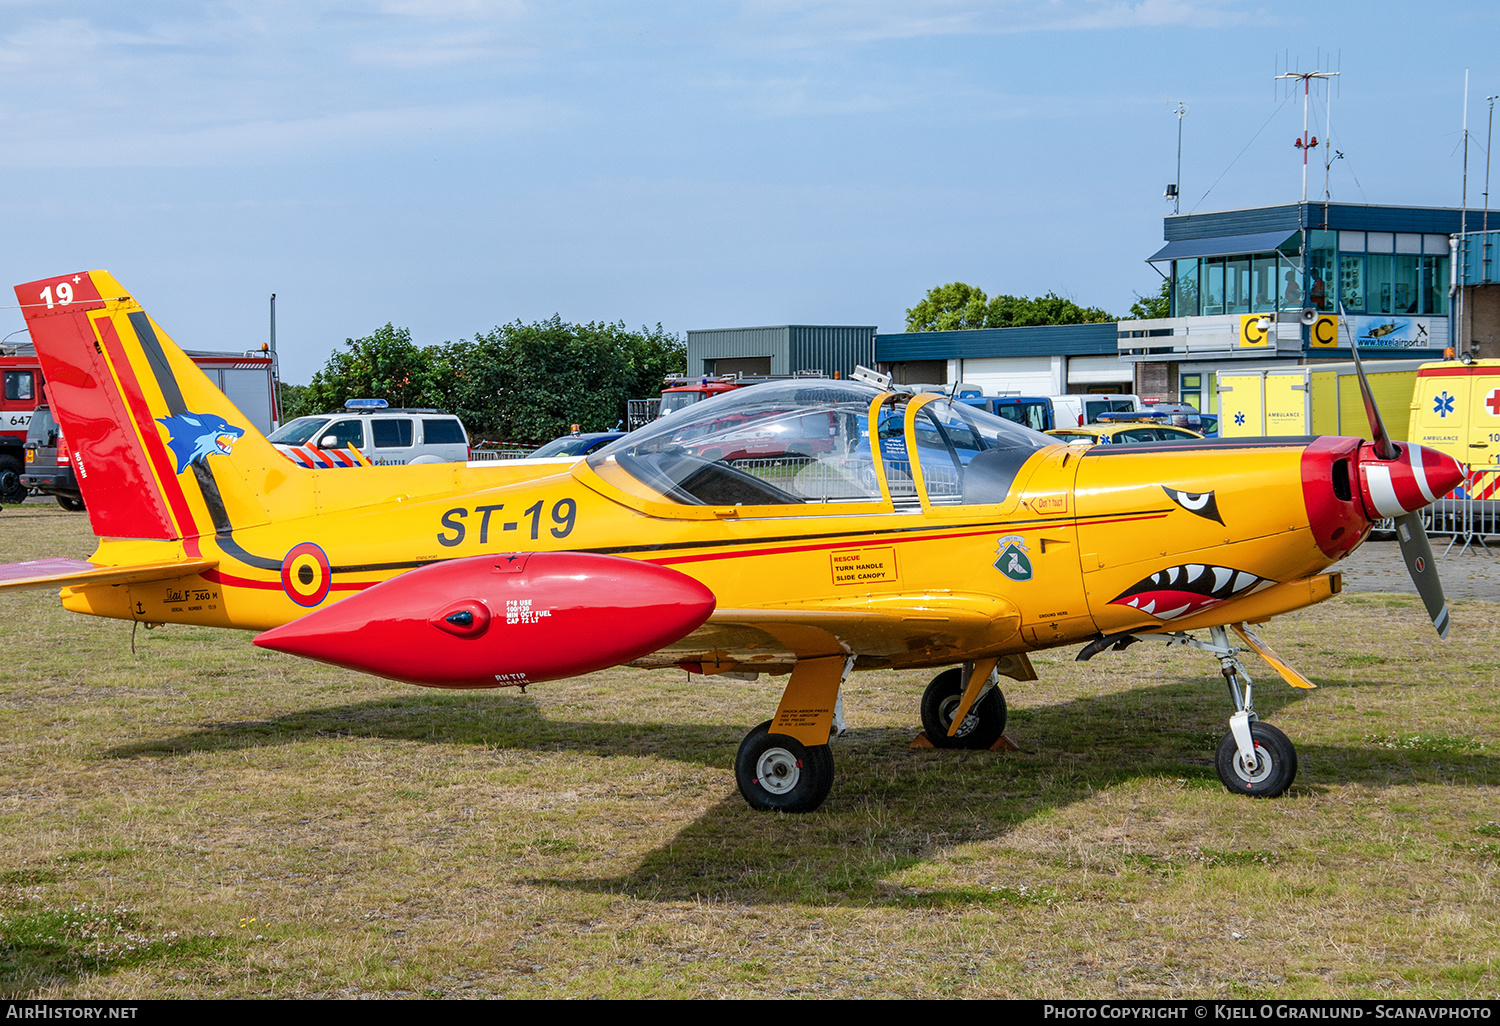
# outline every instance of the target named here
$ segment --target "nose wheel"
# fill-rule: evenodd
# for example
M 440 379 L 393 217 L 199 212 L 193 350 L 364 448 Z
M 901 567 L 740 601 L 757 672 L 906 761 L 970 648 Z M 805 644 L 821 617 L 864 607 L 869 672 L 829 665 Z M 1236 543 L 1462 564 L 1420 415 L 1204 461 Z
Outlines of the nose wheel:
M 1233 730 L 1224 736 L 1217 749 L 1216 770 L 1225 787 L 1232 792 L 1252 797 L 1267 798 L 1279 796 L 1291 786 L 1297 773 L 1297 758 L 1295 748 L 1284 733 L 1272 725 L 1256 721 L 1248 724 L 1254 753 L 1253 762 L 1242 754 Z
M 1226 628 L 1218 626 L 1210 628 L 1211 643 L 1198 646 L 1216 654 L 1236 712 L 1230 716 L 1230 731 L 1220 740 L 1216 755 L 1216 770 L 1222 782 L 1231 792 L 1251 797 L 1268 798 L 1279 796 L 1291 786 L 1297 774 L 1297 758 L 1295 748 L 1285 734 L 1277 728 L 1259 721 L 1252 706 L 1252 680 L 1237 656 L 1241 650 L 1230 645 Z M 1235 629 L 1274 666 L 1281 660 L 1243 624 Z M 1311 683 L 1288 668 L 1289 680 L 1299 680 L 1311 687 Z

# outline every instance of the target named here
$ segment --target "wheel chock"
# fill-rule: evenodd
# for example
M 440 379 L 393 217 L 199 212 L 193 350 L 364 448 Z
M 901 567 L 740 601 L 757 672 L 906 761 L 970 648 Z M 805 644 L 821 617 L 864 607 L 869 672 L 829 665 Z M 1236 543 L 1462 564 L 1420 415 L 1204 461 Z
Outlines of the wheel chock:
M 988 750 L 997 752 L 1020 751 L 1019 747 L 1006 736 L 1002 735 Z M 909 750 L 930 749 L 936 749 L 923 730 L 919 732 L 909 746 Z

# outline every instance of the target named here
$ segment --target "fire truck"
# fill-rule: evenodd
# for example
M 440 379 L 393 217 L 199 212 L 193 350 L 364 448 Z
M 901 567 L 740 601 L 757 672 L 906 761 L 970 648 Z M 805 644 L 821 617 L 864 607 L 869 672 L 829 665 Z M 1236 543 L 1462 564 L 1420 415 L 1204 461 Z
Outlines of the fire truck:
M 29 345 L 5 346 L 0 352 L 0 452 L 0 503 L 15 504 L 25 500 L 30 488 L 20 479 L 27 469 L 25 455 L 28 427 L 37 406 L 47 402 L 45 380 L 33 348 Z M 260 431 L 268 434 L 274 429 L 279 415 L 274 385 L 274 356 L 267 350 L 238 353 L 191 351 L 187 353 L 208 377 Z M 59 438 L 57 461 L 62 464 L 67 458 L 65 444 Z
M 628 430 L 634 430 L 656 419 L 708 398 L 761 382 L 825 377 L 822 370 L 803 370 L 790 375 L 761 375 L 733 373 L 724 375 L 704 375 L 700 376 L 670 375 L 665 378 L 660 399 L 632 399 L 627 402 Z

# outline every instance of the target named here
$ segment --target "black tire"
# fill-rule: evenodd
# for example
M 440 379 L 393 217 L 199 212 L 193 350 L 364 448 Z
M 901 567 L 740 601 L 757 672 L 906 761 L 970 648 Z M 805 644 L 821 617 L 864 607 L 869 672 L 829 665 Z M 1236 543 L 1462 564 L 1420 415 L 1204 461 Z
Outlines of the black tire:
M 954 667 L 936 675 L 926 689 L 921 702 L 921 718 L 927 738 L 935 747 L 961 749 L 989 749 L 1000 739 L 1006 726 L 1007 710 L 1002 692 L 997 686 L 977 702 L 954 737 L 948 737 L 953 715 L 963 695 L 962 670 Z
M 54 497 L 61 508 L 67 511 L 74 512 L 80 512 L 85 510 L 85 503 L 80 499 L 76 499 L 60 495 Z
M 1260 763 L 1248 773 L 1239 756 L 1238 747 L 1231 731 L 1224 736 L 1217 749 L 1216 768 L 1220 779 L 1231 792 L 1258 798 L 1271 798 L 1283 794 L 1294 781 L 1298 770 L 1295 748 L 1285 734 L 1276 727 L 1257 721 L 1250 723 L 1252 740 Z
M 21 482 L 20 476 L 23 471 L 23 466 L 20 460 L 11 456 L 0 456 L 0 503 L 13 505 L 23 503 L 29 494 L 29 488 Z
M 792 813 L 812 812 L 821 805 L 831 790 L 834 777 L 834 762 L 829 744 L 807 746 L 787 735 L 770 733 L 771 720 L 752 728 L 741 743 L 735 760 L 735 775 L 740 792 L 750 806 L 759 811 L 778 811 Z

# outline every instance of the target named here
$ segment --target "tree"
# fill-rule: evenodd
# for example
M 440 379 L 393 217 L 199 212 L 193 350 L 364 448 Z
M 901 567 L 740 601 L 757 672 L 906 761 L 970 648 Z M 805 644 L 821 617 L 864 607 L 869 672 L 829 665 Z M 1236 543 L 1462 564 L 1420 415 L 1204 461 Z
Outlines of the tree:
M 1131 305 L 1128 319 L 1146 319 L 1165 318 L 1170 316 L 1171 298 L 1171 283 L 1169 279 L 1163 279 L 1157 294 L 1149 297 L 1136 292 L 1136 302 Z
M 1026 297 L 1001 294 L 989 300 L 981 289 L 959 282 L 932 288 L 920 303 L 907 311 L 907 332 L 1111 322 L 1118 319 L 1101 308 L 1081 306 L 1051 291 L 1040 297 Z
M 575 325 L 555 317 L 528 325 L 517 321 L 465 340 L 426 347 L 415 346 L 407 329 L 387 325 L 366 338 L 346 340 L 307 386 L 282 386 L 283 418 L 340 409 L 348 398 L 384 398 L 393 406 L 432 406 L 453 412 L 463 420 L 471 435 L 538 443 L 567 432 L 573 423 L 585 430 L 607 430 L 626 417 L 626 400 L 659 393 L 663 376 L 685 369 L 685 344 L 660 326 L 629 332 L 622 322 Z
M 278 408 L 281 422 L 285 423 L 301 416 L 318 413 L 323 411 L 312 407 L 307 396 L 309 386 L 292 384 L 282 381 L 277 381 Z
M 412 343 L 408 329 L 396 329 L 389 323 L 369 336 L 345 340 L 346 351 L 335 351 L 323 370 L 316 372 L 307 387 L 306 404 L 318 413 L 339 408 L 350 398 L 383 398 L 396 407 L 436 405 L 442 394 L 435 386 L 429 353 Z
M 1080 306 L 1073 301 L 1050 292 L 1036 298 L 1005 295 L 998 295 L 988 303 L 985 327 L 993 328 L 1046 325 L 1116 322 L 1116 317 L 1101 308 Z
M 985 327 L 987 297 L 982 290 L 961 282 L 955 282 L 931 288 L 921 302 L 907 310 L 907 332 L 961 330 Z
M 447 383 L 447 408 L 461 417 L 472 430 L 514 440 L 545 441 L 566 432 L 573 423 L 588 431 L 609 430 L 626 417 L 626 400 L 658 394 L 663 376 L 685 369 L 685 344 L 658 324 L 655 329 L 627 330 L 622 322 L 575 325 L 555 317 L 527 325 L 519 321 L 497 327 L 471 340 L 444 345 L 433 357 L 434 376 Z

